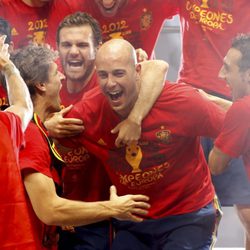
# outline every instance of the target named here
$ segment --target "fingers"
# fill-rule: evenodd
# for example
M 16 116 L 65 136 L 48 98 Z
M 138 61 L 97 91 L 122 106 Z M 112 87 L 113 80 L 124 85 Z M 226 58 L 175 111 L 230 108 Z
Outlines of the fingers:
M 138 217 L 135 215 L 131 214 L 128 219 L 129 220 L 133 221 L 134 222 L 142 222 L 143 220 L 143 218 Z
M 133 200 L 136 201 L 149 201 L 149 197 L 145 195 L 139 195 L 141 194 L 137 195 L 132 195 Z
M 116 127 L 111 130 L 111 133 L 114 134 L 118 133 L 119 131 L 120 124 L 119 123 Z
M 117 190 L 115 186 L 113 185 L 111 186 L 110 187 L 110 200 L 115 198 L 116 196 L 117 198 Z
M 64 108 L 59 112 L 63 115 L 67 114 L 71 109 L 72 109 L 73 105 L 69 105 L 68 107 Z
M 83 121 L 79 119 L 75 118 L 62 118 L 60 122 L 63 126 L 72 125 L 72 126 L 77 125 L 82 125 L 83 128 Z

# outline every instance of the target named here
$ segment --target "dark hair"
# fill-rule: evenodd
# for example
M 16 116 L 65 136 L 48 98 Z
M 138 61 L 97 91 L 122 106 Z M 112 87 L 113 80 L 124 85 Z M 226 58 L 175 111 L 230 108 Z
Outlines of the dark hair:
M 44 45 L 45 46 L 40 46 L 36 44 L 30 44 L 17 50 L 11 55 L 11 59 L 16 66 L 19 70 L 22 77 L 26 83 L 29 89 L 31 95 L 35 95 L 35 84 L 45 82 L 48 80 L 48 73 L 50 65 L 57 57 L 57 53 L 49 48 L 48 46 Z
M 8 21 L 1 17 L 0 18 L 0 35 L 5 35 L 7 36 L 5 40 L 5 43 L 10 44 L 11 40 L 11 27 Z
M 61 22 L 58 27 L 56 36 L 57 42 L 58 45 L 60 41 L 59 37 L 61 29 L 62 29 L 65 27 L 76 27 L 85 25 L 89 25 L 91 28 L 93 33 L 94 39 L 94 44 L 96 47 L 102 43 L 102 33 L 98 21 L 92 17 L 92 16 L 87 13 L 81 12 L 76 12 L 76 13 L 66 16 Z
M 242 55 L 242 57 L 238 65 L 241 71 L 246 71 L 244 70 L 250 69 L 250 34 L 239 34 L 233 39 L 232 44 L 232 48 L 234 48 L 240 51 Z

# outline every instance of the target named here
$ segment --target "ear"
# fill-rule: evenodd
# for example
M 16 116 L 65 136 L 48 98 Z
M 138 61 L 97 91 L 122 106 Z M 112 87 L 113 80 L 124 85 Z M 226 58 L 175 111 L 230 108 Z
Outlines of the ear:
M 13 53 L 14 51 L 14 42 L 11 41 L 9 44 L 9 48 L 8 49 L 9 53 Z
M 46 83 L 37 83 L 36 85 L 35 83 L 35 88 L 39 91 L 37 92 L 44 93 L 45 93 L 47 88 L 45 87 L 47 86 Z
M 139 63 L 138 62 L 135 66 L 136 73 L 137 72 L 140 76 L 141 72 L 141 64 Z

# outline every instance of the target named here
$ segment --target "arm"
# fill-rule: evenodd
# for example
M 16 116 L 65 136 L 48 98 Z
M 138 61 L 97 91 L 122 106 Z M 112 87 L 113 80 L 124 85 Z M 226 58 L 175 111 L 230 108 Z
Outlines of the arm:
M 107 219 L 111 217 L 124 220 L 132 220 L 138 222 L 143 221 L 138 216 L 147 214 L 147 210 L 150 206 L 147 202 L 149 197 L 142 195 L 127 195 L 118 197 L 116 194 L 116 190 L 113 185 L 110 190 L 111 193 L 109 201 L 95 202 L 81 202 L 68 200 L 57 196 L 54 183 L 52 179 L 38 172 L 26 174 L 24 178 L 24 183 L 32 205 L 35 212 L 39 219 L 46 224 L 51 225 L 65 225 L 63 226 L 72 225 L 84 225 L 93 223 Z
M 67 137 L 74 136 L 80 133 L 84 130 L 84 128 L 82 120 L 74 118 L 64 118 L 65 115 L 72 109 L 73 105 L 71 105 L 66 108 L 63 109 L 59 112 L 53 113 L 44 123 L 45 126 L 48 131 L 50 136 L 54 138 L 62 138 Z
M 232 103 L 232 102 L 223 98 L 218 97 L 207 93 L 204 91 L 200 89 L 199 90 L 200 94 L 205 98 L 211 101 L 222 108 L 222 109 L 226 111 L 231 107 Z
M 118 124 L 111 132 L 114 133 L 118 133 L 118 136 L 116 140 L 116 146 L 122 145 L 122 143 L 126 144 L 133 143 L 139 139 L 141 134 L 141 123 L 151 109 L 157 99 L 161 93 L 164 86 L 165 81 L 165 77 L 168 70 L 168 65 L 165 61 L 157 60 L 153 60 L 149 61 L 145 61 L 141 63 L 142 68 L 141 73 L 141 85 L 139 95 L 137 100 L 130 114 L 127 119 Z
M 8 45 L 4 44 L 5 36 L 1 36 L 0 39 L 0 69 L 3 75 L 5 76 L 8 93 L 9 102 L 11 106 L 5 110 L 14 113 L 20 117 L 22 121 L 22 126 L 23 130 L 25 130 L 32 116 L 33 112 L 33 108 L 28 89 L 20 74 L 18 70 L 13 63 L 9 60 Z
M 226 168 L 229 162 L 232 158 L 228 155 L 224 153 L 218 148 L 215 145 L 214 147 L 211 151 L 209 155 L 208 165 L 209 165 L 210 170 L 213 175 L 217 175 L 222 173 Z

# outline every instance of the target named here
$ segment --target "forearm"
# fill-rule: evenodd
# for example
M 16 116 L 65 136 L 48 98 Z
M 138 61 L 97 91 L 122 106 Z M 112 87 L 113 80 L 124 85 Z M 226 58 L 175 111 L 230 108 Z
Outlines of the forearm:
M 211 96 L 211 101 L 218 105 L 219 106 L 226 111 L 231 107 L 232 103 L 231 101 L 218 97 L 214 96 Z
M 57 201 L 52 205 L 50 210 L 47 215 L 43 220 L 44 223 L 49 225 L 72 226 L 77 226 L 90 224 L 109 219 L 110 218 L 116 215 L 116 211 L 111 207 L 111 201 L 95 202 L 82 202 L 69 200 L 58 197 Z
M 143 120 L 151 109 L 157 99 L 162 91 L 165 81 L 165 77 L 168 70 L 168 65 L 165 61 L 157 60 L 153 60 L 151 61 L 145 61 L 141 63 L 142 67 L 141 78 L 141 82 L 139 94 L 138 98 L 128 118 L 132 120 L 138 124 Z
M 16 114 L 21 118 L 24 130 L 27 126 L 32 116 L 33 111 L 33 107 L 32 103 L 28 89 L 19 72 L 17 68 L 11 62 L 7 62 L 9 63 L 6 63 L 2 70 L 3 73 L 6 79 L 8 95 L 10 106 L 7 110 L 12 112 Z

